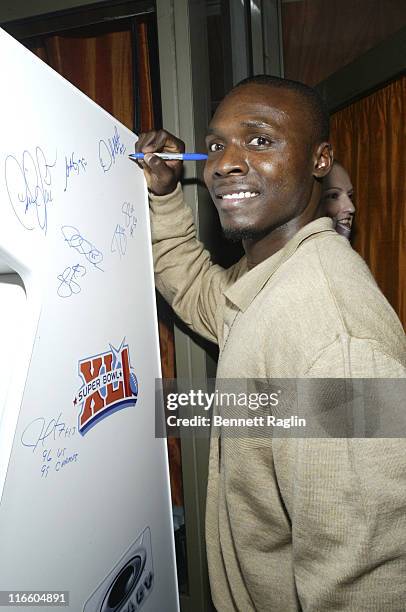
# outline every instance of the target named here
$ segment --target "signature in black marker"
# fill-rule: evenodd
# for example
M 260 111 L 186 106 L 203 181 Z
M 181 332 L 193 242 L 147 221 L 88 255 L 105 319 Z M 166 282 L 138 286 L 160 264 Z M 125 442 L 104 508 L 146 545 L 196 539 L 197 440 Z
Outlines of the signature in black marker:
M 103 271 L 98 265 L 103 261 L 103 254 L 95 246 L 82 236 L 77 228 L 73 226 L 63 226 L 61 230 L 65 240 L 71 248 L 74 248 L 80 254 L 85 256 L 88 261 L 100 270 Z
M 124 156 L 126 152 L 126 146 L 121 142 L 117 127 L 115 126 L 114 130 L 114 134 L 111 138 L 107 139 L 107 143 L 103 138 L 99 142 L 99 158 L 100 164 L 104 172 L 108 172 L 115 163 L 118 156 Z
M 72 296 L 73 294 L 77 294 L 81 292 L 81 288 L 77 280 L 86 274 L 86 268 L 78 264 L 74 265 L 74 266 L 65 268 L 64 272 L 57 277 L 60 282 L 57 292 L 61 298 L 67 298 Z
M 79 175 L 81 171 L 86 171 L 87 162 L 83 156 L 75 161 L 75 153 L 72 153 L 69 159 L 69 161 L 65 155 L 65 186 L 64 191 L 67 192 L 68 183 L 68 179 L 72 173 Z
M 43 447 L 46 441 L 69 438 L 76 434 L 76 426 L 71 427 L 61 420 L 62 414 L 61 412 L 58 416 L 47 420 L 43 417 L 38 417 L 29 423 L 24 430 L 21 436 L 21 445 L 32 448 L 33 453 L 41 443 Z
M 46 234 L 48 225 L 48 204 L 53 201 L 52 194 L 52 169 L 56 164 L 56 154 L 54 163 L 49 163 L 42 149 L 37 145 L 34 155 L 25 149 L 20 160 L 13 155 L 7 155 L 5 162 L 5 180 L 10 203 L 18 220 L 26 230 L 33 230 L 38 227 Z

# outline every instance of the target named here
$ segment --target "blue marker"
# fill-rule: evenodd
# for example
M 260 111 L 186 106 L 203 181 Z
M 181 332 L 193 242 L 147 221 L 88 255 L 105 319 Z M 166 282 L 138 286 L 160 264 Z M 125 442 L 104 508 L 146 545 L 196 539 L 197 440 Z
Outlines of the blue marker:
M 173 160 L 190 161 L 205 160 L 209 157 L 205 154 L 193 153 L 158 153 L 152 153 L 164 160 Z M 135 160 L 144 159 L 144 153 L 135 153 L 129 155 L 129 159 Z

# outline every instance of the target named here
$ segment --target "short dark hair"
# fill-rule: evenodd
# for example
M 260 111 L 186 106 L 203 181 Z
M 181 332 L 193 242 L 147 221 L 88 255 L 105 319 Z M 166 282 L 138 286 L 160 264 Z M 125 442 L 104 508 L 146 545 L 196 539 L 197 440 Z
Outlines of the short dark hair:
M 316 90 L 298 81 L 291 80 L 265 74 L 261 74 L 243 79 L 233 87 L 232 91 L 242 86 L 250 84 L 259 84 L 268 86 L 274 88 L 284 88 L 294 91 L 302 100 L 304 104 L 304 108 L 312 125 L 315 141 L 327 141 L 329 137 L 329 113 L 323 100 Z

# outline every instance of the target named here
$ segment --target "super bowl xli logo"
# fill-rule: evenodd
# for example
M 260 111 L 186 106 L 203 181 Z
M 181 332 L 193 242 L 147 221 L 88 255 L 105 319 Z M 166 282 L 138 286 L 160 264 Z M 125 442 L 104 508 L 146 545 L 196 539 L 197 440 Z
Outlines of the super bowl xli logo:
M 78 373 L 82 380 L 82 384 L 73 401 L 74 406 L 81 408 L 78 417 L 78 431 L 83 435 L 100 420 L 113 413 L 128 406 L 136 404 L 138 393 L 138 384 L 135 372 L 130 363 L 129 347 L 124 338 L 118 350 L 110 344 L 110 350 L 82 360 L 78 362 Z

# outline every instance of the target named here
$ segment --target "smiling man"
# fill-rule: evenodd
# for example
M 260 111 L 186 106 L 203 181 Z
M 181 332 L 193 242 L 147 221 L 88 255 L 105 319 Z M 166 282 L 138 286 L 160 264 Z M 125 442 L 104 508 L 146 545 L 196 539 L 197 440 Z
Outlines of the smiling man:
M 405 377 L 405 338 L 400 322 L 375 283 L 365 263 L 334 230 L 331 218 L 317 218 L 322 179 L 329 171 L 333 160 L 328 139 L 328 118 L 316 93 L 302 84 L 263 75 L 241 83 L 228 94 L 218 108 L 210 124 L 207 137 L 208 156 L 204 176 L 226 236 L 243 241 L 245 256 L 227 271 L 212 263 L 209 254 L 198 240 L 190 208 L 184 203 L 180 183 L 181 163 L 147 155 L 142 164 L 150 191 L 153 245 L 157 287 L 181 317 L 193 330 L 220 345 L 217 379 L 332 378 Z M 405 465 L 406 445 L 399 439 L 286 439 L 263 435 L 259 437 L 222 437 L 211 440 L 206 519 L 207 552 L 213 600 L 218 612 L 280 612 L 337 610 L 378 612 L 403 610 L 406 593 L 404 577 L 406 570 Z M 184 152 L 184 143 L 164 131 L 141 134 L 135 150 L 146 152 Z

